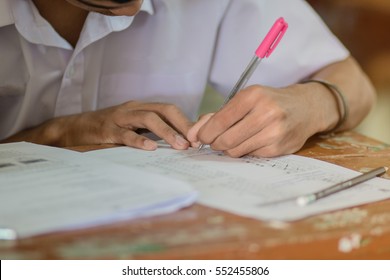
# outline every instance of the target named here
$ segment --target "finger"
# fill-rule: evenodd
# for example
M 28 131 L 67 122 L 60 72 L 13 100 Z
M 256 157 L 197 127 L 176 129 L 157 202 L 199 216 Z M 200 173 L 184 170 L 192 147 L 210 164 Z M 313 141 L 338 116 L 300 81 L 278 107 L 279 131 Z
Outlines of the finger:
M 261 148 L 251 152 L 250 155 L 258 157 L 267 158 L 271 158 L 279 156 L 286 153 L 282 153 L 282 151 L 278 145 L 276 145 L 270 144 L 272 145 L 265 146 Z
M 248 154 L 264 157 L 274 157 L 293 153 L 302 148 L 307 138 L 306 134 L 302 133 L 302 129 L 291 129 L 291 124 L 284 122 L 272 122 L 276 120 L 272 118 L 271 122 L 263 129 L 256 134 L 232 149 L 225 150 L 225 153 L 233 157 L 239 157 Z
M 258 133 L 244 141 L 237 146 L 231 149 L 225 150 L 224 153 L 230 156 L 235 158 L 254 153 L 256 151 L 260 151 L 260 149 L 267 147 L 271 145 L 279 143 L 280 135 L 277 128 L 274 126 L 268 126 L 262 130 Z M 272 156 L 276 156 L 279 151 L 274 151 Z M 255 154 L 260 156 L 260 153 Z
M 215 113 L 210 113 L 200 117 L 200 118 L 189 130 L 187 134 L 187 139 L 191 142 L 195 143 L 199 141 L 197 135 L 199 130 L 214 114 Z
M 280 143 L 275 143 L 277 144 L 272 144 L 261 148 L 251 152 L 250 155 L 256 156 L 259 157 L 269 158 L 276 157 L 284 155 L 291 154 L 299 150 L 299 148 L 295 149 L 288 149 L 287 146 L 280 145 Z
M 170 106 L 165 107 L 163 112 L 162 115 L 165 121 L 166 121 L 173 127 L 182 135 L 187 135 L 189 129 L 193 126 L 193 122 L 189 120 L 185 114 L 177 107 L 172 105 L 168 105 Z
M 127 146 L 151 151 L 157 149 L 157 143 L 144 136 L 140 135 L 135 132 L 134 131 L 123 128 L 122 130 L 121 128 L 121 133 L 120 137 L 121 139 L 121 143 Z
M 187 149 L 189 146 L 189 142 L 184 139 L 177 131 L 160 118 L 158 114 L 151 111 L 144 111 L 139 109 L 139 107 L 146 107 L 144 106 L 133 105 L 135 104 L 128 101 L 121 109 L 116 112 L 115 116 L 114 121 L 118 126 L 122 128 L 126 128 L 134 131 L 141 129 L 146 129 L 150 131 L 159 137 L 164 140 L 174 148 L 177 149 Z M 137 109 L 126 109 L 126 106 L 130 108 L 130 103 L 133 107 L 137 107 Z M 153 106 L 148 106 L 149 110 Z
M 191 122 L 181 110 L 176 106 L 172 104 L 156 103 L 144 103 L 139 106 L 139 110 L 151 111 L 159 115 L 159 117 L 163 120 L 178 132 L 182 135 L 187 135 L 189 129 L 193 126 L 193 122 Z
M 273 143 L 269 145 L 253 151 L 249 154 L 256 156 L 265 157 L 273 157 L 290 154 L 294 153 L 301 149 L 304 145 L 306 141 L 306 138 L 302 138 L 298 135 L 295 137 L 294 135 L 290 135 L 282 138 L 278 141 L 274 141 Z
M 138 128 L 145 128 L 152 132 L 172 146 L 173 148 L 182 150 L 183 149 L 187 149 L 189 146 L 189 142 L 183 138 L 184 137 L 173 128 L 169 125 L 156 114 L 152 112 L 144 112 L 136 111 L 136 119 L 140 122 L 136 124 Z
M 252 96 L 249 91 L 246 89 L 240 92 L 231 100 L 219 111 L 214 114 L 198 131 L 198 138 L 202 143 L 209 144 L 215 141 L 215 139 L 243 118 L 249 113 L 253 106 L 254 102 Z
M 251 112 L 242 119 L 231 127 L 226 131 L 216 138 L 214 142 L 211 143 L 211 147 L 216 150 L 225 150 L 232 149 L 236 147 L 261 131 L 266 127 L 271 124 L 272 120 L 272 116 L 266 113 L 264 114 L 256 114 L 253 112 Z

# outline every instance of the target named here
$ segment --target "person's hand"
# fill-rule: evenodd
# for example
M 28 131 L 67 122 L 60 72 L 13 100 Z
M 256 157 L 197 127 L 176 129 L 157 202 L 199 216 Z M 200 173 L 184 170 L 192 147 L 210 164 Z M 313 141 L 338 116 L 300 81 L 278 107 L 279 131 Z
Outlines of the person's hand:
M 147 130 L 155 134 L 176 149 L 187 149 L 190 144 L 182 135 L 186 135 L 189 129 L 193 124 L 176 106 L 168 104 L 156 103 L 143 103 L 135 101 L 130 101 L 123 104 L 105 109 L 53 119 L 39 126 L 20 133 L 6 141 L 13 141 L 22 140 L 57 146 L 72 146 L 98 144 L 121 144 L 146 150 L 153 150 L 157 148 L 157 143 L 137 132 Z
M 320 99 L 326 95 L 311 93 L 308 85 L 294 85 L 286 88 L 278 89 L 256 85 L 242 90 L 219 111 L 214 114 L 205 115 L 190 129 L 186 138 L 193 143 L 199 142 L 210 145 L 212 149 L 222 151 L 229 156 L 238 157 L 248 154 L 265 157 L 271 157 L 293 153 L 300 149 L 309 137 L 322 130 L 329 125 L 321 112 L 326 111 L 328 107 L 334 106 L 329 93 L 322 103 Z M 337 121 L 337 112 L 336 119 L 330 118 L 331 122 Z

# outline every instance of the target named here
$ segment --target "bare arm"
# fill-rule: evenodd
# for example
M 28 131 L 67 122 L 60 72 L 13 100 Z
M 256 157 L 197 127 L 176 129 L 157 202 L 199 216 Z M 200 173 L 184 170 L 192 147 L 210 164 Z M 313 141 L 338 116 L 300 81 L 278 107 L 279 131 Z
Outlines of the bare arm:
M 353 58 L 350 57 L 344 61 L 329 65 L 311 77 L 313 78 L 326 80 L 338 86 L 342 91 L 345 97 L 350 110 L 349 115 L 344 125 L 340 127 L 340 130 L 352 129 L 360 123 L 369 112 L 376 100 L 376 95 L 375 90 L 370 81 L 360 67 Z M 337 109 L 337 104 L 333 104 L 332 108 Z
M 184 149 L 188 148 L 189 144 L 181 135 L 185 135 L 192 124 L 178 108 L 173 105 L 158 103 L 142 103 L 134 101 L 130 101 L 121 105 L 97 111 L 95 111 L 52 119 L 38 126 L 20 132 L 2 141 L 3 143 L 7 142 L 26 141 L 41 144 L 64 147 L 69 146 L 86 145 L 107 143 L 116 144 L 122 144 L 146 150 L 153 150 L 157 148 L 156 142 L 151 140 L 144 136 L 137 133 L 138 129 L 147 129 L 163 139 L 175 149 Z
M 215 114 L 211 114 L 202 118 L 192 127 L 187 136 L 191 142 L 199 141 L 203 143 L 210 144 L 213 149 L 220 150 L 233 157 L 238 157 L 248 154 L 270 157 L 293 153 L 299 150 L 309 137 L 317 133 L 327 131 L 335 127 L 339 120 L 338 107 L 334 95 L 323 85 L 316 83 L 308 83 L 304 84 L 296 84 L 283 88 L 272 88 L 259 85 L 250 86 L 240 92 L 222 109 Z M 352 57 L 345 60 L 329 65 L 314 74 L 311 78 L 322 79 L 337 85 L 344 92 L 350 111 L 348 118 L 339 130 L 352 129 L 367 115 L 375 100 L 375 91 L 369 80 Z

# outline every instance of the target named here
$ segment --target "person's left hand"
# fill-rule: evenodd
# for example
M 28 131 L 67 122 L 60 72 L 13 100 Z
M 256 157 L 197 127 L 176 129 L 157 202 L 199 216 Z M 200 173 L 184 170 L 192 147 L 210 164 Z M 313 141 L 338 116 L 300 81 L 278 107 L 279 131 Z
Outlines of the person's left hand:
M 187 133 L 187 139 L 193 143 L 199 142 L 210 145 L 212 149 L 222 151 L 232 157 L 239 157 L 249 154 L 264 157 L 271 157 L 293 153 L 300 149 L 308 138 L 323 128 L 324 122 L 321 111 L 325 110 L 326 106 L 322 109 L 320 97 L 316 101 L 315 95 L 307 90 L 304 85 L 297 85 L 279 89 L 256 85 L 248 87 L 241 91 L 220 110 L 214 114 L 208 114 L 202 117 Z

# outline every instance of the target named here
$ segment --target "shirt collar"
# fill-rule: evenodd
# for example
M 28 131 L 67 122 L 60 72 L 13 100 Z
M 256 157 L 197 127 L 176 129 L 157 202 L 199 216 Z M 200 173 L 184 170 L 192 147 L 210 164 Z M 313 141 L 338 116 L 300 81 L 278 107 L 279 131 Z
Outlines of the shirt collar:
M 151 0 L 144 0 L 142 5 L 140 11 L 143 11 L 149 13 L 151 15 L 155 14 L 154 13 L 154 8 Z
M 52 26 L 43 18 L 41 16 L 31 1 L 19 0 L 0 0 L 1 16 L 8 15 L 4 20 L 2 18 L 3 25 L 15 24 L 16 27 L 21 35 L 27 40 L 32 43 L 41 44 L 69 49 L 73 49 L 68 42 L 67 42 L 55 32 Z M 123 30 L 129 27 L 133 21 L 134 17 L 132 16 L 106 16 L 99 13 L 90 12 L 88 16 L 83 30 L 81 40 L 79 40 L 80 47 L 84 47 L 95 41 L 96 41 L 110 33 Z M 140 10 L 140 12 L 146 12 L 153 16 L 154 10 L 151 0 L 144 0 Z
M 110 33 L 125 30 L 130 26 L 133 21 L 135 16 L 106 16 L 99 13 L 90 13 L 87 19 L 83 30 L 78 43 L 79 48 L 83 48 L 95 41 L 96 41 Z M 154 13 L 154 9 L 151 0 L 144 0 L 142 5 L 140 9 L 140 13 L 145 12 L 151 15 L 155 14 Z M 96 28 L 96 26 L 100 26 L 100 28 Z
M 105 18 L 106 21 L 110 23 L 111 26 L 113 31 L 120 31 L 125 29 L 130 26 L 134 18 L 133 16 L 105 16 L 101 14 L 97 13 L 90 13 L 93 14 L 89 16 L 96 18 Z M 144 0 L 142 5 L 140 9 L 140 12 L 145 12 L 151 15 L 154 15 L 154 8 L 151 0 Z
M 12 11 L 10 7 L 9 1 L 12 1 L 10 0 L 0 0 L 0 27 L 10 25 L 15 23 L 15 20 L 12 14 Z M 155 14 L 154 13 L 154 9 L 153 4 L 151 0 L 144 0 L 140 10 L 148 13 L 151 15 Z

